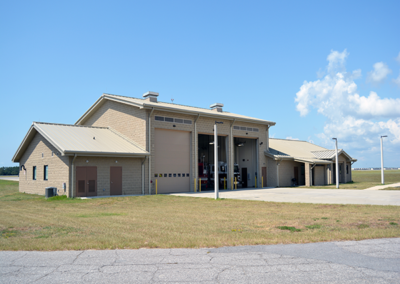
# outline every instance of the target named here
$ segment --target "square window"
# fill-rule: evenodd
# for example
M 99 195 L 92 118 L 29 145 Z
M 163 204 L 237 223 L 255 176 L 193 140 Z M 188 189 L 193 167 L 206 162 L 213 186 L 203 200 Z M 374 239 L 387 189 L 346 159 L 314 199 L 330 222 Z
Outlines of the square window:
M 169 173 L 169 177 L 172 177 L 172 175 L 173 174 Z
M 158 174 L 154 174 L 154 177 L 157 178 L 158 176 Z
M 189 173 L 188 174 L 187 172 L 186 177 L 189 177 Z
M 159 177 L 162 177 L 164 175 L 160 174 L 159 173 Z
M 44 168 L 44 180 L 48 180 L 48 165 L 45 165 Z
M 33 166 L 33 178 L 32 176 L 33 180 L 36 180 L 36 166 Z
M 169 175 L 165 174 L 164 173 L 164 177 L 167 177 Z
M 177 176 L 175 172 L 173 175 L 173 177 L 176 177 Z
M 185 173 L 182 173 L 182 177 L 185 177 Z
M 178 177 L 181 177 L 181 175 L 182 174 L 178 173 Z

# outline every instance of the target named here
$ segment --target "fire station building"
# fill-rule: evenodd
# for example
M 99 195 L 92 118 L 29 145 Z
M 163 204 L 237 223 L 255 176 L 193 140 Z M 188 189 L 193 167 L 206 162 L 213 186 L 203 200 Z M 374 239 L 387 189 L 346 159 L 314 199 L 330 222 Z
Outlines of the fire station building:
M 289 154 L 279 154 L 279 143 L 274 142 L 275 148 L 270 148 L 269 129 L 275 122 L 235 114 L 224 111 L 222 104 L 214 104 L 207 109 L 162 102 L 158 100 L 158 93 L 146 92 L 141 99 L 108 94 L 104 94 L 72 125 L 34 122 L 19 147 L 12 160 L 20 164 L 19 185 L 20 192 L 45 195 L 45 187 L 56 187 L 59 195 L 65 194 L 70 197 L 154 194 L 157 186 L 158 193 L 189 192 L 212 189 L 214 182 L 219 182 L 221 189 L 231 189 L 236 185 L 240 188 L 291 186 L 296 177 L 298 185 L 303 173 L 310 176 L 304 179 L 304 185 L 312 185 L 315 180 L 324 184 L 332 183 L 333 171 L 328 171 L 333 161 L 331 156 L 325 159 L 315 156 L 304 159 Z M 214 126 L 218 121 L 218 166 L 214 164 Z M 342 155 L 343 171 L 348 170 L 348 165 L 355 161 L 343 151 Z M 215 181 L 214 174 L 215 166 L 219 168 L 219 176 Z M 343 182 L 351 180 L 351 173 L 344 176 Z M 315 171 L 316 166 L 322 164 L 324 171 Z M 319 151 L 330 151 L 315 145 Z M 323 173 L 323 180 L 318 176 Z

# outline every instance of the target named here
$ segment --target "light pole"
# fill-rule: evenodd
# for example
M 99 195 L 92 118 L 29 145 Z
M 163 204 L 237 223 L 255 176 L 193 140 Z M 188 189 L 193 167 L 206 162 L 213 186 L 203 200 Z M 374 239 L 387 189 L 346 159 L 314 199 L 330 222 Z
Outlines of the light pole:
M 218 155 L 218 141 L 217 124 L 223 124 L 223 122 L 219 122 L 215 121 L 214 130 L 214 183 L 215 197 L 216 201 L 219 197 L 219 174 Z
M 381 148 L 381 183 L 384 184 L 384 170 L 383 155 L 383 138 L 388 136 L 384 135 L 384 136 L 380 136 Z
M 335 140 L 335 145 L 336 157 L 335 161 L 336 159 L 336 188 L 339 189 L 339 174 L 338 157 L 338 153 L 337 138 L 332 138 L 332 140 Z

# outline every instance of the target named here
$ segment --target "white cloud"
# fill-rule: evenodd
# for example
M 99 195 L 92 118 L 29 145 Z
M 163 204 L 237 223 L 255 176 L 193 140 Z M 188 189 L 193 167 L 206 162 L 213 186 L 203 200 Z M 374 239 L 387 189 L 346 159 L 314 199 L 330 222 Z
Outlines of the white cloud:
M 368 73 L 368 76 L 367 81 L 373 83 L 379 83 L 383 81 L 386 77 L 386 76 L 392 72 L 385 63 L 381 62 L 378 62 L 373 65 L 374 69 L 374 70 Z
M 400 63 L 400 51 L 398 55 L 398 56 L 394 59 Z
M 312 109 L 316 109 L 319 113 L 326 117 L 325 125 L 322 133 L 315 135 L 321 139 L 327 147 L 333 148 L 328 145 L 333 145 L 331 138 L 336 136 L 340 142 L 340 148 L 353 149 L 357 149 L 365 151 L 369 151 L 379 143 L 379 135 L 388 134 L 390 143 L 395 147 L 400 147 L 400 98 L 382 98 L 375 92 L 370 92 L 367 97 L 359 94 L 355 80 L 361 77 L 361 70 L 356 70 L 352 72 L 347 72 L 345 68 L 346 58 L 349 55 L 345 49 L 343 52 L 332 51 L 328 58 L 327 74 L 324 78 L 314 81 L 305 81 L 296 94 L 295 100 L 297 109 L 301 116 L 306 116 Z M 379 66 L 374 69 L 379 70 Z
M 400 73 L 399 75 L 396 79 L 392 79 L 393 82 L 400 87 Z

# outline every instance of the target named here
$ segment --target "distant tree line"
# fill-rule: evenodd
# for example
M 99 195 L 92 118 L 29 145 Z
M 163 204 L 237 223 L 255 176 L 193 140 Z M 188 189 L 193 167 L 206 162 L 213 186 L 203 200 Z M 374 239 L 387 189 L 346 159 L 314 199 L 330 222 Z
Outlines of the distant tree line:
M 1 167 L 0 170 L 0 176 L 3 175 L 19 175 L 19 167 L 17 166 L 15 167 Z

